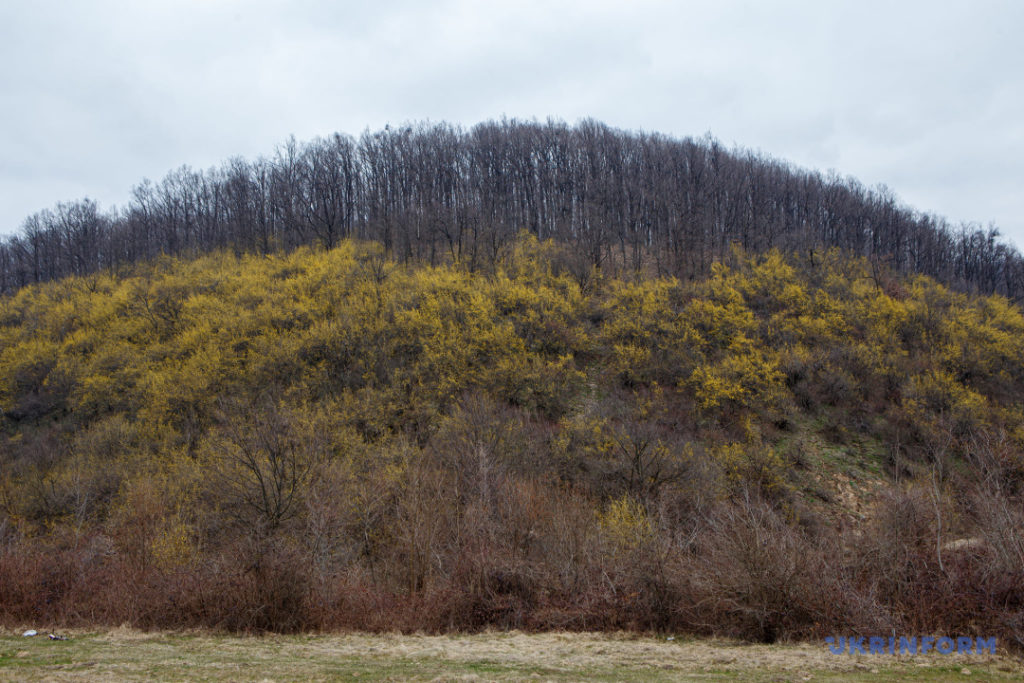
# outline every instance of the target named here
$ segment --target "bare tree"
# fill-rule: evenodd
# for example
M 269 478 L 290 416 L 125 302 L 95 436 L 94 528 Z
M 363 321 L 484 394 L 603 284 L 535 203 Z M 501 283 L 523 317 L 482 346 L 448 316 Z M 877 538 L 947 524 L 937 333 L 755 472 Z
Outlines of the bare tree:
M 301 498 L 318 462 L 324 457 L 325 441 L 307 426 L 299 423 L 298 418 L 269 398 L 264 397 L 247 406 L 222 406 L 218 429 L 214 438 L 207 446 L 216 474 L 214 483 L 235 504 L 235 517 L 244 523 L 256 523 L 259 529 L 271 531 L 297 514 Z

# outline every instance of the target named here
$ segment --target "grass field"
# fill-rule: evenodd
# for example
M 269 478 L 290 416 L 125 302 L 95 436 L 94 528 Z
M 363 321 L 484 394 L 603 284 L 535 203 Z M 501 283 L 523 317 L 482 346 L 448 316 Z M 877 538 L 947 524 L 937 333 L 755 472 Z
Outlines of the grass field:
M 103 632 L 69 632 L 67 641 L 50 641 L 44 634 L 30 639 L 9 631 L 0 636 L 0 680 L 204 680 L 208 681 L 371 680 L 471 681 L 476 680 L 586 680 L 609 681 L 738 680 L 769 681 L 846 680 L 1006 681 L 1024 679 L 1024 661 L 1006 656 L 935 655 L 914 657 L 830 655 L 824 645 L 750 645 L 730 642 L 621 635 L 552 633 L 544 634 L 498 633 L 466 636 L 334 635 L 243 637 L 192 633 L 148 633 L 121 629 Z
M 889 655 L 830 655 L 824 645 L 750 645 L 721 641 L 673 639 L 627 635 L 497 633 L 471 636 L 333 635 L 244 637 L 189 633 L 146 633 L 120 629 L 106 632 L 70 632 L 68 641 L 50 641 L 44 634 L 30 639 L 9 631 L 0 636 L 0 680 L 97 681 L 145 680 L 262 681 L 339 680 L 490 681 L 540 680 L 545 681 L 670 681 L 683 680 L 824 681 L 924 681 L 1013 680 L 1024 679 L 1024 662 L 1005 655 L 896 657 Z

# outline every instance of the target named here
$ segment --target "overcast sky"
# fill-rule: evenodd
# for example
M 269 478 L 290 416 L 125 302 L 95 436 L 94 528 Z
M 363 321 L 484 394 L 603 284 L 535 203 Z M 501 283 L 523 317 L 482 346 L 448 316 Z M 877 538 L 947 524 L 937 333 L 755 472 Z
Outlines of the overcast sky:
M 885 184 L 908 205 L 959 221 L 994 223 L 1020 247 L 1024 240 L 1024 2 L 979 0 L 750 2 L 621 0 L 479 2 L 349 2 L 314 0 L 1 0 L 0 13 L 0 234 L 13 233 L 28 214 L 60 201 L 91 197 L 105 206 L 126 203 L 132 185 L 185 164 L 203 169 L 234 156 L 269 154 L 292 133 L 301 140 L 338 131 L 354 134 L 408 121 L 447 121 L 467 125 L 503 116 L 541 120 L 595 118 L 615 127 L 690 136 L 710 133 L 726 144 L 754 149 L 804 166 L 854 176 L 869 186 Z

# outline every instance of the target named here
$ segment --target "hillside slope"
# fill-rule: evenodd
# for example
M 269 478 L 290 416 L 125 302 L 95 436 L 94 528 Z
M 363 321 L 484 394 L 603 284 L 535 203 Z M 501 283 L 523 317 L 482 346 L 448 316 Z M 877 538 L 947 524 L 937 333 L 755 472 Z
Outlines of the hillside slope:
M 1024 638 L 1024 490 L 1024 315 L 1003 298 L 960 295 L 923 276 L 900 278 L 837 251 L 751 255 L 736 249 L 701 281 L 650 278 L 618 279 L 578 268 L 565 247 L 522 235 L 487 271 L 395 264 L 374 244 L 345 241 L 333 249 L 240 258 L 223 252 L 189 261 L 168 258 L 119 274 L 96 274 L 27 287 L 0 301 L 0 620 L 284 630 L 343 627 L 448 630 L 496 626 L 530 628 L 671 628 L 767 640 L 855 632 L 929 631 Z

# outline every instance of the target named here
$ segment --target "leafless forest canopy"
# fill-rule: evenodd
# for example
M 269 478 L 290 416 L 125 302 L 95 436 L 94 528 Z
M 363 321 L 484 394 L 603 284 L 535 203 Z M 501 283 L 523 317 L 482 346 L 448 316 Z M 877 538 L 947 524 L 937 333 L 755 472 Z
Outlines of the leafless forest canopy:
M 189 255 L 225 248 L 247 253 L 269 253 L 311 243 L 331 247 L 348 236 L 380 241 L 395 258 L 435 262 L 456 260 L 473 268 L 497 259 L 498 248 L 520 230 L 572 244 L 583 265 L 611 265 L 689 278 L 706 274 L 708 266 L 736 241 L 749 250 L 838 247 L 904 272 L 919 272 L 974 291 L 1003 294 L 1017 301 L 1024 293 L 1024 260 L 1015 248 L 999 240 L 996 228 L 949 224 L 945 219 L 906 207 L 886 188 L 867 188 L 854 179 L 808 171 L 755 152 L 727 149 L 711 137 L 681 140 L 658 134 L 625 132 L 591 120 L 574 125 L 503 120 L 483 123 L 468 130 L 448 124 L 422 124 L 363 133 L 358 139 L 339 134 L 302 143 L 292 139 L 257 161 L 235 158 L 205 172 L 182 166 L 157 183 L 146 180 L 134 188 L 126 208 L 107 212 L 89 199 L 60 204 L 27 217 L 19 234 L 0 242 L 0 291 L 11 292 L 27 284 L 129 264 L 162 254 Z

